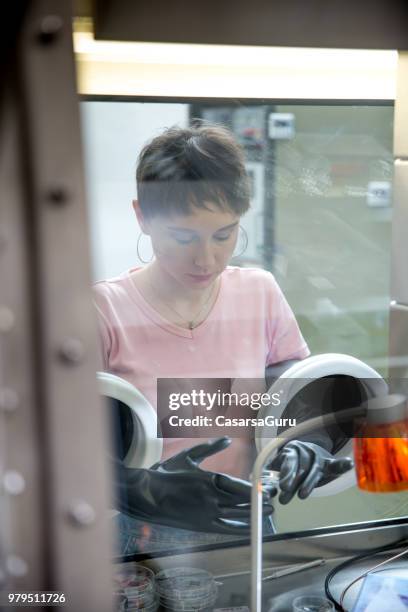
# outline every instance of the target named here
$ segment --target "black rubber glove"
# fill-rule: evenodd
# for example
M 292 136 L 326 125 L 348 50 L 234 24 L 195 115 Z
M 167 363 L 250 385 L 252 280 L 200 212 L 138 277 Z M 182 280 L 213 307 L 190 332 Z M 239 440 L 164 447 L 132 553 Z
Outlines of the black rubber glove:
M 223 474 L 203 470 L 198 466 L 204 459 L 226 448 L 232 441 L 228 438 L 222 438 L 202 444 L 183 451 L 169 459 L 154 465 L 149 469 L 126 469 L 121 462 L 116 461 L 117 475 L 117 508 L 128 515 L 159 524 L 199 531 L 238 535 L 248 533 L 250 526 L 250 506 L 251 486 L 249 482 Z M 263 508 L 264 515 L 270 515 L 273 511 L 270 500 L 277 490 L 265 490 Z
M 315 487 L 324 485 L 333 480 L 353 467 L 353 462 L 350 457 L 336 458 L 323 448 L 313 443 L 298 440 L 294 440 L 285 444 L 280 450 L 270 465 L 270 469 L 280 471 L 279 484 L 281 491 L 279 498 L 280 504 L 286 504 L 290 502 L 296 493 L 301 500 L 308 497 Z

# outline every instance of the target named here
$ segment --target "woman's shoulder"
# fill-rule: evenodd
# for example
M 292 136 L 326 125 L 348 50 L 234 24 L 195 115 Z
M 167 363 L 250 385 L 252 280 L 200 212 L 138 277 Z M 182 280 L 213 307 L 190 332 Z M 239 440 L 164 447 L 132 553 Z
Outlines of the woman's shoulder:
M 251 267 L 228 266 L 223 273 L 222 280 L 228 285 L 237 287 L 243 287 L 247 289 L 251 287 L 269 289 L 274 288 L 277 284 L 272 273 L 261 268 Z
M 131 287 L 131 271 L 128 270 L 118 275 L 107 279 L 95 281 L 92 286 L 94 297 L 97 301 L 104 300 L 113 301 L 122 297 L 128 294 Z

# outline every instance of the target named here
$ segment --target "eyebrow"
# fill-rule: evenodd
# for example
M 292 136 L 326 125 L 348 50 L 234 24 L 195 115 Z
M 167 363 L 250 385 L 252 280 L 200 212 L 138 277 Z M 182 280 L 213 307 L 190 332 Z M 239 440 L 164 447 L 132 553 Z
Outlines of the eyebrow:
M 188 233 L 195 233 L 195 230 L 190 229 L 186 228 L 171 226 L 167 226 L 168 229 L 175 231 L 183 232 Z M 218 229 L 213 233 L 215 233 L 231 229 L 238 225 L 239 221 L 237 221 L 233 223 Z

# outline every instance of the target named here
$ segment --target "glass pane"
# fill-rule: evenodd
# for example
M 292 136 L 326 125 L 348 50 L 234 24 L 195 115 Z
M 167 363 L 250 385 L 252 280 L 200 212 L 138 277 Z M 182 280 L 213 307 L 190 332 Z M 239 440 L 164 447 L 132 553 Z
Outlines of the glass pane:
M 388 350 L 388 319 L 391 235 L 392 129 L 393 108 L 389 106 L 303 107 L 279 107 L 279 112 L 295 112 L 297 126 L 296 137 L 292 142 L 279 142 L 277 149 L 277 246 L 281 258 L 275 268 L 286 294 L 293 305 L 306 333 L 312 353 L 333 351 L 355 355 L 386 375 L 386 357 Z
M 272 102 L 193 102 L 82 101 L 83 126 L 92 239 L 94 281 L 117 277 L 127 270 L 144 267 L 154 256 L 149 238 L 141 232 L 131 202 L 137 197 L 135 181 L 137 158 L 143 146 L 169 126 L 187 127 L 195 117 L 228 127 L 244 151 L 251 192 L 251 208 L 240 220 L 248 239 L 239 239 L 232 265 L 272 272 L 292 310 L 312 354 L 339 353 L 353 356 L 370 366 L 381 376 L 387 376 L 391 226 L 393 106 L 389 104 L 313 104 L 300 101 L 285 105 Z M 303 500 L 295 499 L 285 506 L 276 501 L 274 519 L 278 531 L 282 532 L 406 515 L 408 503 L 404 494 L 372 495 L 350 486 L 344 492 Z M 155 551 L 192 544 L 213 543 L 238 537 L 187 531 L 127 517 L 122 513 L 114 518 L 120 526 L 120 550 L 125 553 Z M 232 443 L 238 457 L 246 459 L 246 469 L 237 474 L 220 455 L 215 470 L 249 478 L 255 451 L 254 442 L 237 436 Z M 131 372 L 133 355 L 138 363 L 142 363 L 145 346 L 128 346 L 128 362 L 117 363 L 109 370 L 134 383 Z M 172 313 L 166 306 L 153 316 L 152 325 L 164 325 L 163 320 L 179 326 L 177 307 Z M 197 377 L 206 377 L 209 360 L 200 362 L 200 351 L 191 351 L 189 364 L 201 364 Z M 160 367 L 162 344 L 156 354 L 158 377 L 187 376 L 184 369 L 177 374 Z M 141 384 L 140 389 L 153 406 L 156 402 L 155 378 L 149 389 Z M 184 440 L 184 447 L 193 446 L 198 440 Z M 241 363 L 245 363 L 246 351 L 243 347 Z M 242 338 L 251 345 L 255 338 Z M 146 329 L 146 344 L 152 338 Z M 222 349 L 214 345 L 214 356 Z

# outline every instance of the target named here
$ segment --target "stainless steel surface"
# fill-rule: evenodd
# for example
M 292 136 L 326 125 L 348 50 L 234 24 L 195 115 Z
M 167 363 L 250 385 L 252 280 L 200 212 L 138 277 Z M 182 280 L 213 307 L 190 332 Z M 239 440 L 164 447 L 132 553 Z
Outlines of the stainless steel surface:
M 262 601 L 261 612 L 292 612 L 292 602 L 297 596 L 310 594 L 324 596 L 324 580 L 329 571 L 345 558 L 337 558 L 328 561 L 323 565 L 306 570 L 298 575 L 287 575 L 271 582 L 265 583 L 263 587 Z M 238 580 L 237 578 L 224 580 L 217 603 L 218 607 L 231 605 L 231 599 L 235 598 L 236 605 L 248 605 L 247 593 L 249 588 L 249 577 L 243 577 Z M 336 585 L 336 595 L 337 593 L 337 583 Z
M 314 530 L 310 533 L 285 534 L 269 537 L 264 540 L 262 549 L 263 563 L 263 571 L 266 573 L 282 566 L 315 560 L 317 558 L 328 559 L 353 556 L 363 551 L 386 545 L 403 537 L 408 537 L 408 523 L 406 519 L 400 519 L 396 521 L 388 518 L 380 527 L 377 520 L 363 526 L 359 525 L 343 525 L 335 532 L 330 528 Z M 198 567 L 210 571 L 218 578 L 245 574 L 249 577 L 251 570 L 251 553 L 250 540 L 244 541 L 240 538 L 236 543 L 216 547 L 212 545 L 199 552 L 191 551 L 175 554 L 155 555 L 153 559 L 149 553 L 142 563 L 156 571 L 177 566 L 185 566 Z
M 262 612 L 292 612 L 292 603 L 295 598 L 304 595 L 316 595 L 325 597 L 324 582 L 327 575 L 331 570 L 346 559 L 345 557 L 329 559 L 324 565 L 306 570 L 300 574 L 284 576 L 270 583 L 263 584 Z M 215 607 L 226 607 L 232 605 L 248 605 L 247 593 L 249 586 L 249 578 L 248 577 L 222 579 L 223 584 L 219 589 L 219 597 Z M 345 587 L 360 574 L 375 565 L 378 560 L 384 559 L 385 555 L 379 555 L 373 560 L 367 560 L 358 563 L 340 572 L 333 580 L 331 589 L 334 597 L 338 600 Z M 345 598 L 345 604 L 347 612 L 352 609 L 362 583 L 360 582 L 352 586 Z M 407 576 L 408 570 L 401 563 L 394 565 L 394 569 L 389 568 L 389 571 L 394 571 L 398 566 Z
M 72 18 L 69 3 L 59 0 L 34 0 L 27 4 L 26 18 L 17 42 L 19 59 L 11 73 L 16 82 L 9 82 L 9 98 L 7 106 L 2 100 L 1 164 L 2 194 L 0 222 L 7 231 L 0 255 L 0 276 L 2 287 L 0 318 L 0 384 L 6 409 L 0 413 L 3 437 L 0 444 L 2 464 L 6 466 L 6 489 L 9 495 L 2 495 L 1 548 L 4 569 L 10 579 L 11 590 L 58 590 L 66 595 L 66 611 L 107 612 L 112 609 L 111 578 L 112 538 L 108 530 L 107 509 L 109 505 L 109 469 L 106 451 L 108 434 L 96 385 L 97 338 L 91 301 L 87 217 L 84 194 L 78 107 L 72 41 Z
M 274 571 L 291 567 L 321 558 L 325 561 L 324 565 L 307 569 L 297 574 L 288 575 L 266 583 L 263 588 L 262 611 L 291 612 L 291 602 L 298 595 L 309 593 L 323 594 L 324 578 L 331 569 L 339 563 L 348 558 L 401 539 L 408 536 L 408 524 L 402 520 L 396 525 L 379 527 L 377 522 L 373 522 L 371 526 L 358 529 L 352 526 L 344 526 L 343 530 L 335 534 L 331 529 L 319 530 L 319 535 L 315 534 L 292 536 L 274 536 L 263 543 L 263 562 L 265 575 Z M 205 569 L 212 573 L 221 584 L 219 594 L 215 607 L 242 606 L 249 606 L 250 596 L 250 544 L 246 543 L 222 548 L 158 557 L 142 562 L 156 572 L 162 569 L 185 566 Z M 364 563 L 359 563 L 340 574 L 333 582 L 333 593 L 338 597 L 345 586 L 361 572 L 361 567 L 365 568 L 373 566 L 386 557 L 380 555 Z M 346 597 L 346 603 L 351 602 L 358 588 L 357 584 Z

